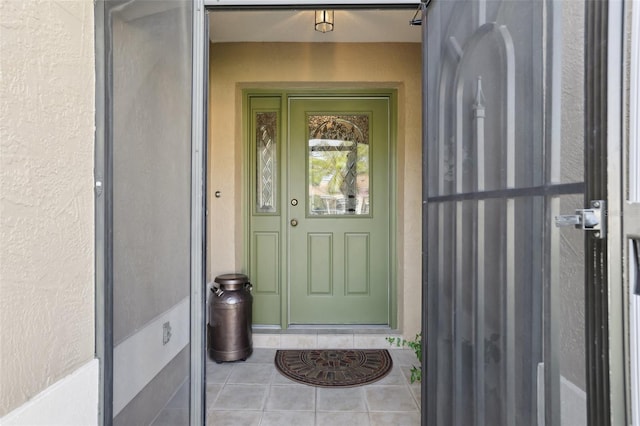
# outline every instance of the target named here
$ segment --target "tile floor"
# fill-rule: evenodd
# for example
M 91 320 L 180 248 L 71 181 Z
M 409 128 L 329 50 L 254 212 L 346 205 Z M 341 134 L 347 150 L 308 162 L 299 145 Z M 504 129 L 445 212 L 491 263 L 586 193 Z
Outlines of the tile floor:
M 280 374 L 274 366 L 275 349 L 255 349 L 253 355 L 245 362 L 217 364 L 209 360 L 207 364 L 207 424 L 213 426 L 286 426 L 385 425 L 397 425 L 408 426 L 420 424 L 420 384 L 409 384 L 410 368 L 416 361 L 412 351 L 396 349 L 390 351 L 394 364 L 392 371 L 383 379 L 370 385 L 344 389 L 316 388 L 291 381 Z
M 342 389 L 318 388 L 296 383 L 282 376 L 275 368 L 274 361 L 276 349 L 256 348 L 250 358 L 243 362 L 217 364 L 213 361 L 207 360 L 207 426 L 353 426 L 411 426 L 420 424 L 420 383 L 410 384 L 410 367 L 416 363 L 415 354 L 411 350 L 390 349 L 394 368 L 384 379 L 369 385 Z M 180 426 L 188 424 L 188 388 L 186 382 L 155 420 L 152 426 Z

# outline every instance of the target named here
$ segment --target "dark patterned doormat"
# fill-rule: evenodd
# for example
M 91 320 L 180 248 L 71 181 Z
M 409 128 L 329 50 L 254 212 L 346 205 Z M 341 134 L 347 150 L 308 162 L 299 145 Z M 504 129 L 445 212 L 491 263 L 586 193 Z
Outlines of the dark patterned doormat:
M 353 387 L 371 383 L 384 378 L 392 369 L 392 360 L 389 353 L 386 349 L 379 350 L 369 349 L 360 350 L 352 349 L 323 349 L 321 350 L 277 350 L 275 358 L 275 364 L 278 370 L 289 379 L 306 384 L 319 387 Z

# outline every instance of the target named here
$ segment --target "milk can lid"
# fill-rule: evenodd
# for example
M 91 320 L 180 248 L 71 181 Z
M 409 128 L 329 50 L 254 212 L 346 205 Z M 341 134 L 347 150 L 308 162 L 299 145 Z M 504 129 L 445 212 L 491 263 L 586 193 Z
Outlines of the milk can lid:
M 225 274 L 217 276 L 214 281 L 222 286 L 227 286 L 242 285 L 249 282 L 248 276 L 242 274 L 233 273 L 229 274 Z

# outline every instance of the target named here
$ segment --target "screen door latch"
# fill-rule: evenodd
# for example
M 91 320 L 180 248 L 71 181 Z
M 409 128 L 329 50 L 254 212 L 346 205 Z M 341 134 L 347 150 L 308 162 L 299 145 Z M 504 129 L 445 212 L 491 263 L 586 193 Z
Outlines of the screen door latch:
M 606 238 L 606 226 L 605 213 L 606 202 L 603 200 L 592 200 L 590 204 L 591 208 L 585 209 L 575 209 L 575 215 L 559 215 L 555 217 L 555 221 L 556 227 L 565 227 L 570 226 L 587 231 L 593 231 L 596 238 L 601 239 Z

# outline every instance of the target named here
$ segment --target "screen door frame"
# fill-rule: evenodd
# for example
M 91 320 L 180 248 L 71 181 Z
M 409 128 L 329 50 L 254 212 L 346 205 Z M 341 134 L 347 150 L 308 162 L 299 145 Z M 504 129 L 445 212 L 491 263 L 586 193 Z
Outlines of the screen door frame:
M 95 217 L 95 355 L 100 359 L 99 384 L 99 412 L 98 425 L 111 425 L 113 418 L 113 256 L 110 242 L 113 231 L 113 199 L 110 194 L 113 176 L 113 156 L 109 147 L 113 137 L 113 118 L 110 111 L 113 94 L 110 86 L 112 82 L 112 46 L 107 34 L 108 17 L 106 11 L 108 0 L 95 0 L 94 5 L 95 39 L 95 125 Z M 206 168 L 206 149 L 208 66 L 208 20 L 203 0 L 192 0 L 191 34 L 192 42 L 191 135 L 191 195 L 190 218 L 191 224 L 190 253 L 190 317 L 189 321 L 190 363 L 189 380 L 190 384 L 189 421 L 191 425 L 203 425 L 205 421 L 205 382 L 204 378 L 205 350 L 204 320 L 205 306 L 205 246 Z

